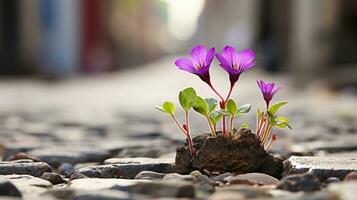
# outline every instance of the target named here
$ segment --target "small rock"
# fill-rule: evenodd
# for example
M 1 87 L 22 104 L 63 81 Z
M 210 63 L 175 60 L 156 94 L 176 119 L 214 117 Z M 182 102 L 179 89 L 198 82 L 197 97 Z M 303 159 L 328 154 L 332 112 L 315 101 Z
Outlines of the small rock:
M 339 182 L 342 180 L 336 177 L 328 177 L 330 178 L 326 179 L 325 183 L 327 184 Z
M 229 185 L 231 186 L 222 187 L 218 188 L 216 193 L 227 192 L 231 192 L 238 193 L 242 195 L 247 199 L 254 198 L 259 198 L 266 199 L 273 196 L 269 193 L 269 191 L 268 190 L 260 188 L 254 186 L 246 185 Z
M 90 178 L 82 174 L 77 174 L 75 173 L 73 174 L 69 177 L 70 180 L 81 179 L 86 178 Z
M 357 180 L 357 172 L 351 172 L 345 176 L 344 180 L 347 181 L 353 180 Z
M 335 199 L 342 200 L 355 200 L 357 195 L 357 189 L 356 191 L 357 185 L 357 181 L 345 181 L 347 182 L 333 183 L 329 185 L 328 184 L 327 190 L 334 193 L 338 198 Z
M 229 172 L 227 172 L 222 174 L 221 174 L 212 178 L 214 181 L 222 182 L 223 183 L 227 183 L 227 182 L 226 178 L 229 177 L 233 176 L 235 175 Z
M 71 176 L 74 172 L 74 166 L 72 164 L 68 163 L 62 163 L 58 168 L 58 170 L 59 172 L 67 177 Z
M 194 188 L 190 183 L 178 181 L 162 181 L 158 182 L 155 181 L 151 182 L 143 182 L 133 185 L 127 187 L 127 191 L 131 193 L 136 193 L 148 195 L 154 197 L 171 197 L 192 198 L 195 196 L 195 192 Z
M 149 180 L 162 179 L 164 178 L 165 174 L 161 173 L 159 173 L 151 171 L 143 171 L 141 172 L 135 176 L 135 179 L 145 179 Z
M 9 181 L 5 181 L 3 180 L 1 181 L 0 182 L 0 196 L 12 196 L 21 197 L 22 195 L 20 191 Z
M 115 186 L 120 186 L 121 188 L 125 188 L 131 185 L 138 184 L 136 183 L 143 182 L 147 182 L 147 180 L 143 180 L 125 179 L 108 178 L 104 179 L 100 178 L 84 178 L 80 179 L 76 179 L 71 181 L 69 187 L 78 190 L 85 190 L 94 191 L 106 189 L 109 189 Z
M 228 177 L 225 179 L 227 180 L 229 184 L 239 184 L 258 185 L 277 185 L 279 184 L 279 180 L 273 177 L 266 174 L 256 173 L 248 173 L 246 174 L 242 174 L 234 176 Z
M 18 160 L 27 159 L 31 160 L 35 162 L 39 162 L 42 161 L 38 158 L 34 156 L 31 156 L 23 152 L 19 152 L 17 153 L 8 159 L 9 161 L 13 161 Z
M 64 181 L 60 175 L 52 172 L 46 172 L 40 177 L 43 179 L 49 181 L 53 184 L 55 185 L 56 184 L 64 183 L 67 181 Z
M 136 175 L 142 171 L 152 171 L 160 173 L 171 173 L 175 172 L 175 166 L 172 160 L 168 159 L 159 158 L 153 159 L 155 158 L 118 158 L 116 159 L 109 159 L 105 161 L 105 165 L 101 165 L 89 167 L 82 168 L 75 171 L 75 173 L 82 174 L 88 177 L 105 178 L 135 178 Z
M 313 174 L 318 177 L 322 181 L 323 181 L 330 177 L 337 177 L 342 179 L 349 173 L 353 171 L 357 171 L 357 158 L 353 157 L 324 157 L 302 156 L 291 156 L 288 160 L 284 161 L 285 173 L 288 174 L 300 174 L 308 172 Z
M 164 180 L 168 180 L 177 181 L 181 180 L 182 181 L 193 181 L 193 177 L 190 175 L 183 175 L 176 173 L 168 173 L 170 174 L 165 174 L 164 178 L 162 179 Z
M 217 192 L 212 195 L 207 199 L 209 200 L 246 200 L 245 196 L 242 194 L 238 192 L 227 191 L 225 192 Z
M 73 164 L 91 162 L 102 162 L 106 159 L 110 157 L 111 155 L 108 151 L 97 149 L 82 148 L 66 147 L 54 147 L 50 148 L 36 149 L 29 152 L 27 153 L 30 155 L 35 156 L 39 158 L 43 161 L 47 163 L 56 168 L 62 164 L 63 163 L 68 163 Z
M 317 191 L 321 189 L 321 184 L 317 177 L 312 174 L 302 174 L 300 175 L 291 175 L 283 178 L 280 183 L 277 187 L 277 189 L 285 190 L 293 192 L 303 191 L 308 192 Z
M 111 190 L 101 190 L 100 193 L 91 191 L 83 192 L 79 192 L 79 194 L 76 194 L 73 200 L 121 200 L 138 199 L 127 193 L 127 192 Z
M 43 162 L 34 162 L 31 160 L 18 160 L 14 161 L 10 161 L 0 162 L 0 175 L 4 175 L 19 174 L 19 175 L 26 174 L 31 175 L 36 177 L 40 177 L 43 173 L 52 171 L 51 167 L 47 164 Z
M 40 194 L 46 191 L 47 189 L 52 188 L 52 184 L 48 181 L 35 177 L 28 175 L 2 175 L 4 176 L 0 176 L 0 181 L 8 181 L 15 185 L 22 194 L 24 197 L 29 196 L 31 196 L 35 194 Z
M 67 188 L 61 188 L 51 189 L 41 194 L 41 199 L 53 199 L 54 196 L 57 199 L 55 200 L 60 199 L 65 200 L 70 199 L 72 200 L 74 198 L 76 191 L 70 188 L 65 187 Z

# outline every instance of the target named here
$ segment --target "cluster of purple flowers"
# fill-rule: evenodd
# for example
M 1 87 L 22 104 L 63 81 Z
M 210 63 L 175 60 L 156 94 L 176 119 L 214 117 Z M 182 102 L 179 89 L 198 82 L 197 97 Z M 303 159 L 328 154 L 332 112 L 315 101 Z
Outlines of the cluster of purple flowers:
M 180 69 L 196 75 L 209 86 L 212 90 L 219 98 L 219 103 L 220 109 L 218 112 L 206 111 L 209 107 L 215 107 L 213 99 L 204 99 L 196 95 L 195 91 L 191 88 L 187 88 L 186 93 L 194 94 L 193 98 L 197 98 L 197 103 L 193 103 L 192 106 L 195 110 L 206 117 L 210 126 L 212 132 L 212 136 L 216 136 L 216 123 L 217 119 L 222 120 L 222 134 L 228 137 L 232 137 L 233 128 L 233 119 L 236 115 L 249 112 L 250 108 L 249 103 L 238 108 L 234 101 L 230 98 L 234 87 L 242 73 L 250 69 L 256 65 L 254 52 L 251 50 L 245 50 L 238 52 L 234 47 L 228 46 L 224 47 L 220 53 L 216 53 L 215 47 L 208 49 L 202 45 L 197 45 L 190 52 L 190 57 L 184 58 L 180 58 L 175 61 L 175 65 Z M 280 128 L 290 127 L 287 118 L 283 117 L 275 117 L 275 113 L 279 108 L 288 102 L 279 102 L 271 106 L 270 103 L 273 97 L 282 87 L 276 87 L 275 83 L 269 83 L 259 80 L 257 82 L 266 104 L 266 110 L 262 111 L 258 110 L 256 136 L 268 151 L 277 137 L 276 135 L 271 133 L 272 127 L 277 126 Z M 215 56 L 219 64 L 229 75 L 230 87 L 227 95 L 224 97 L 212 86 L 209 69 Z M 165 112 L 171 116 L 182 131 L 187 137 L 188 143 L 192 143 L 188 127 L 188 111 L 183 104 L 186 101 L 180 99 L 181 106 L 184 107 L 186 119 L 184 124 L 180 125 L 174 114 L 174 105 L 170 102 L 166 102 L 166 112 L 164 107 L 158 107 L 161 111 Z M 230 127 L 228 131 L 226 125 L 227 125 L 226 118 L 230 117 Z M 180 98 L 185 96 L 184 90 L 180 92 Z M 191 154 L 194 151 L 192 147 Z

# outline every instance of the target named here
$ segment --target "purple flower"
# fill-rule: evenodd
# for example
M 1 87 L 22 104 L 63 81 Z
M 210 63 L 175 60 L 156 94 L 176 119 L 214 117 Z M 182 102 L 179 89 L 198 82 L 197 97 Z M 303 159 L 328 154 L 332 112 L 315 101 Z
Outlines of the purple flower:
M 261 81 L 257 81 L 259 87 L 262 93 L 268 109 L 269 105 L 269 104 L 274 95 L 280 90 L 283 88 L 281 87 L 275 87 L 275 83 L 265 83 L 264 81 L 260 80 Z
M 180 69 L 197 75 L 205 82 L 209 84 L 210 84 L 210 81 L 209 68 L 212 62 L 214 56 L 215 50 L 216 49 L 212 48 L 207 51 L 207 49 L 202 45 L 196 45 L 191 51 L 191 58 L 180 58 L 175 61 L 175 65 Z
M 232 85 L 239 79 L 240 74 L 247 70 L 251 68 L 255 65 L 254 59 L 255 55 L 253 51 L 251 50 L 244 50 L 239 53 L 238 53 L 236 49 L 230 46 L 225 46 L 227 47 L 224 47 L 221 54 L 216 53 L 216 56 L 220 63 L 220 65 L 224 70 L 228 72 L 230 76 L 230 80 Z

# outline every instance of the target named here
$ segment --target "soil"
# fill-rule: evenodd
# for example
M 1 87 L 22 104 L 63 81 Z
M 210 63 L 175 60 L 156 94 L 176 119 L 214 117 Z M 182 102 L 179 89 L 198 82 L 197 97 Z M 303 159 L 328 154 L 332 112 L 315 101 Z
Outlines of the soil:
M 178 147 L 175 161 L 176 165 L 176 171 L 179 173 L 189 173 L 194 170 L 198 170 L 207 173 L 221 173 L 230 172 L 239 174 L 255 172 L 268 174 L 279 179 L 283 171 L 283 160 L 275 157 L 266 152 L 260 142 L 252 132 L 248 129 L 242 129 L 235 133 L 233 139 L 228 138 L 219 133 L 215 138 L 206 133 L 193 138 L 193 141 L 195 152 L 191 159 L 187 144 Z

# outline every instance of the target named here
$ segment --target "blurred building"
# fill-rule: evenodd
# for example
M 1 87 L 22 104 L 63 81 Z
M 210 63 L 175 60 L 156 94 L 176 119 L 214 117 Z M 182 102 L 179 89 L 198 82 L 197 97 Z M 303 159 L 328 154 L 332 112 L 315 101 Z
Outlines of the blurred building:
M 47 75 L 64 76 L 122 69 L 152 61 L 162 56 L 177 53 L 186 53 L 191 46 L 200 43 L 221 48 L 228 43 L 240 49 L 252 48 L 258 53 L 259 63 L 269 71 L 285 70 L 309 75 L 333 71 L 348 79 L 355 80 L 357 57 L 356 53 L 357 27 L 357 3 L 353 0 L 288 0 L 224 0 L 182 0 L 178 1 L 164 0 L 82 0 L 78 1 L 66 0 L 2 0 L 0 4 L 0 74 L 19 73 L 38 73 Z

